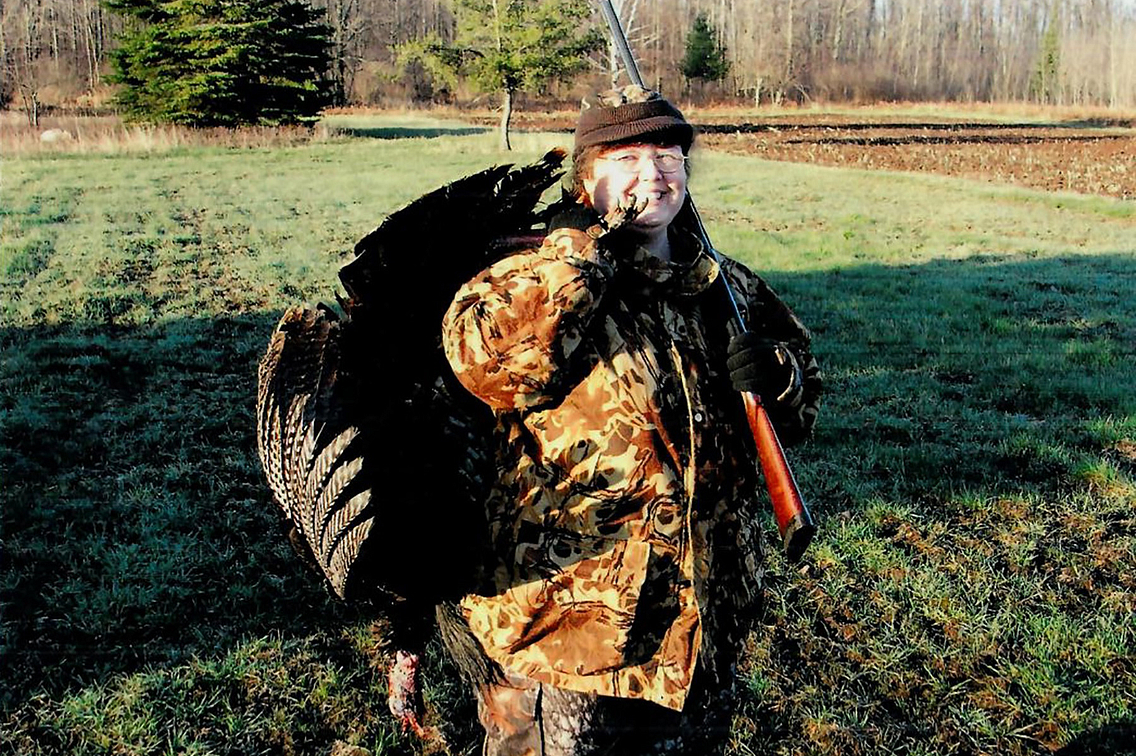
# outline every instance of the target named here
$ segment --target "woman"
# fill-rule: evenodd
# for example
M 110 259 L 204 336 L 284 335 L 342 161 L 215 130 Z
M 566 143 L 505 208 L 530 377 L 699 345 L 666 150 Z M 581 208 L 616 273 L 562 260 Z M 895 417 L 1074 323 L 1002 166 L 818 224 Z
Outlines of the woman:
M 487 503 L 494 553 L 479 590 L 462 600 L 463 619 L 501 676 L 477 686 L 486 754 L 712 753 L 728 736 L 734 666 L 760 592 L 759 481 L 738 390 L 760 394 L 786 443 L 802 438 L 814 424 L 820 381 L 806 329 L 764 282 L 737 263 L 725 259 L 721 268 L 678 223 L 685 200 L 693 129 L 673 105 L 654 92 L 631 86 L 586 98 L 575 132 L 574 203 L 554 221 L 542 245 L 495 263 L 460 289 L 443 323 L 443 345 L 460 383 L 494 410 L 497 420 L 497 483 Z M 717 278 L 724 274 L 738 297 L 751 332 L 730 338 Z

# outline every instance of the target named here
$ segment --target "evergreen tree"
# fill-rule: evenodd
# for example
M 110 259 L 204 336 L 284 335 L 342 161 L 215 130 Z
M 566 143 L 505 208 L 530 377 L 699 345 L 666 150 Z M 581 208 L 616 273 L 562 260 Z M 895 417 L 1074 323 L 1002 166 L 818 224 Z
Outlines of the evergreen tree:
M 587 0 L 457 0 L 458 29 L 453 44 L 444 44 L 436 39 L 425 39 L 402 46 L 399 56 L 403 64 L 421 63 L 435 76 L 454 85 L 457 76 L 464 76 L 483 92 L 502 92 L 501 146 L 509 150 L 509 129 L 514 95 L 519 91 L 542 92 L 553 81 L 570 79 L 586 67 L 588 53 L 603 46 L 603 38 L 596 29 L 587 28 L 590 10 Z
M 1053 19 L 1046 30 L 1041 41 L 1041 48 L 1037 62 L 1032 73 L 1029 86 L 1031 95 L 1038 101 L 1042 103 L 1055 103 L 1059 102 L 1061 69 L 1060 40 L 1058 30 L 1058 24 Z
M 328 99 L 329 29 L 321 20 L 322 13 L 299 0 L 106 0 L 109 8 L 129 18 L 118 49 L 112 53 L 116 72 L 113 80 L 123 86 L 117 100 L 128 118 L 196 126 L 220 126 L 293 124 L 313 121 Z
M 726 57 L 726 49 L 720 42 L 717 34 L 706 14 L 701 13 L 696 17 L 694 25 L 687 37 L 684 57 L 680 65 L 681 73 L 688 79 L 700 79 L 706 81 L 719 81 L 725 78 L 729 69 L 729 63 Z

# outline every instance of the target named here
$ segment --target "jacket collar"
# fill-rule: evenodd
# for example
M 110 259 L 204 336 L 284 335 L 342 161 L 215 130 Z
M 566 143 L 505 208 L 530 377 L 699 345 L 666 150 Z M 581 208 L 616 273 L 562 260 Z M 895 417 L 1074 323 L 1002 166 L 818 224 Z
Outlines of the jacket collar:
M 646 293 L 676 296 L 695 296 L 705 291 L 720 276 L 720 266 L 706 251 L 698 238 L 689 232 L 672 230 L 670 242 L 675 253 L 672 261 L 665 261 L 653 256 L 644 246 L 636 245 L 626 259 L 625 267 L 631 274 L 630 278 Z

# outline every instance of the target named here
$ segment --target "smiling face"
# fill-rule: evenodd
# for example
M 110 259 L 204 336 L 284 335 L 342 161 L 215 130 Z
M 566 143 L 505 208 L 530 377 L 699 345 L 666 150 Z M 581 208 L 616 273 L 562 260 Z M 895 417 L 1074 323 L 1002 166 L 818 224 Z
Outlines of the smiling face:
M 686 158 L 681 147 L 672 145 L 631 144 L 614 146 L 601 152 L 595 159 L 582 182 L 583 189 L 592 206 L 602 216 L 619 206 L 628 206 L 646 200 L 646 207 L 630 225 L 649 237 L 663 234 L 682 208 L 686 196 L 687 184 Z

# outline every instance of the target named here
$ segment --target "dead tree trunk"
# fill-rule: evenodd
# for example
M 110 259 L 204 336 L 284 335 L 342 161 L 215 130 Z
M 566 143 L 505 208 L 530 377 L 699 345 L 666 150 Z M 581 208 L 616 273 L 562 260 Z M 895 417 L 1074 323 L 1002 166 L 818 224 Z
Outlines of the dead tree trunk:
M 511 147 L 509 133 L 512 110 L 513 91 L 507 88 L 504 92 L 502 115 L 500 123 L 500 148 L 504 151 L 511 151 Z

